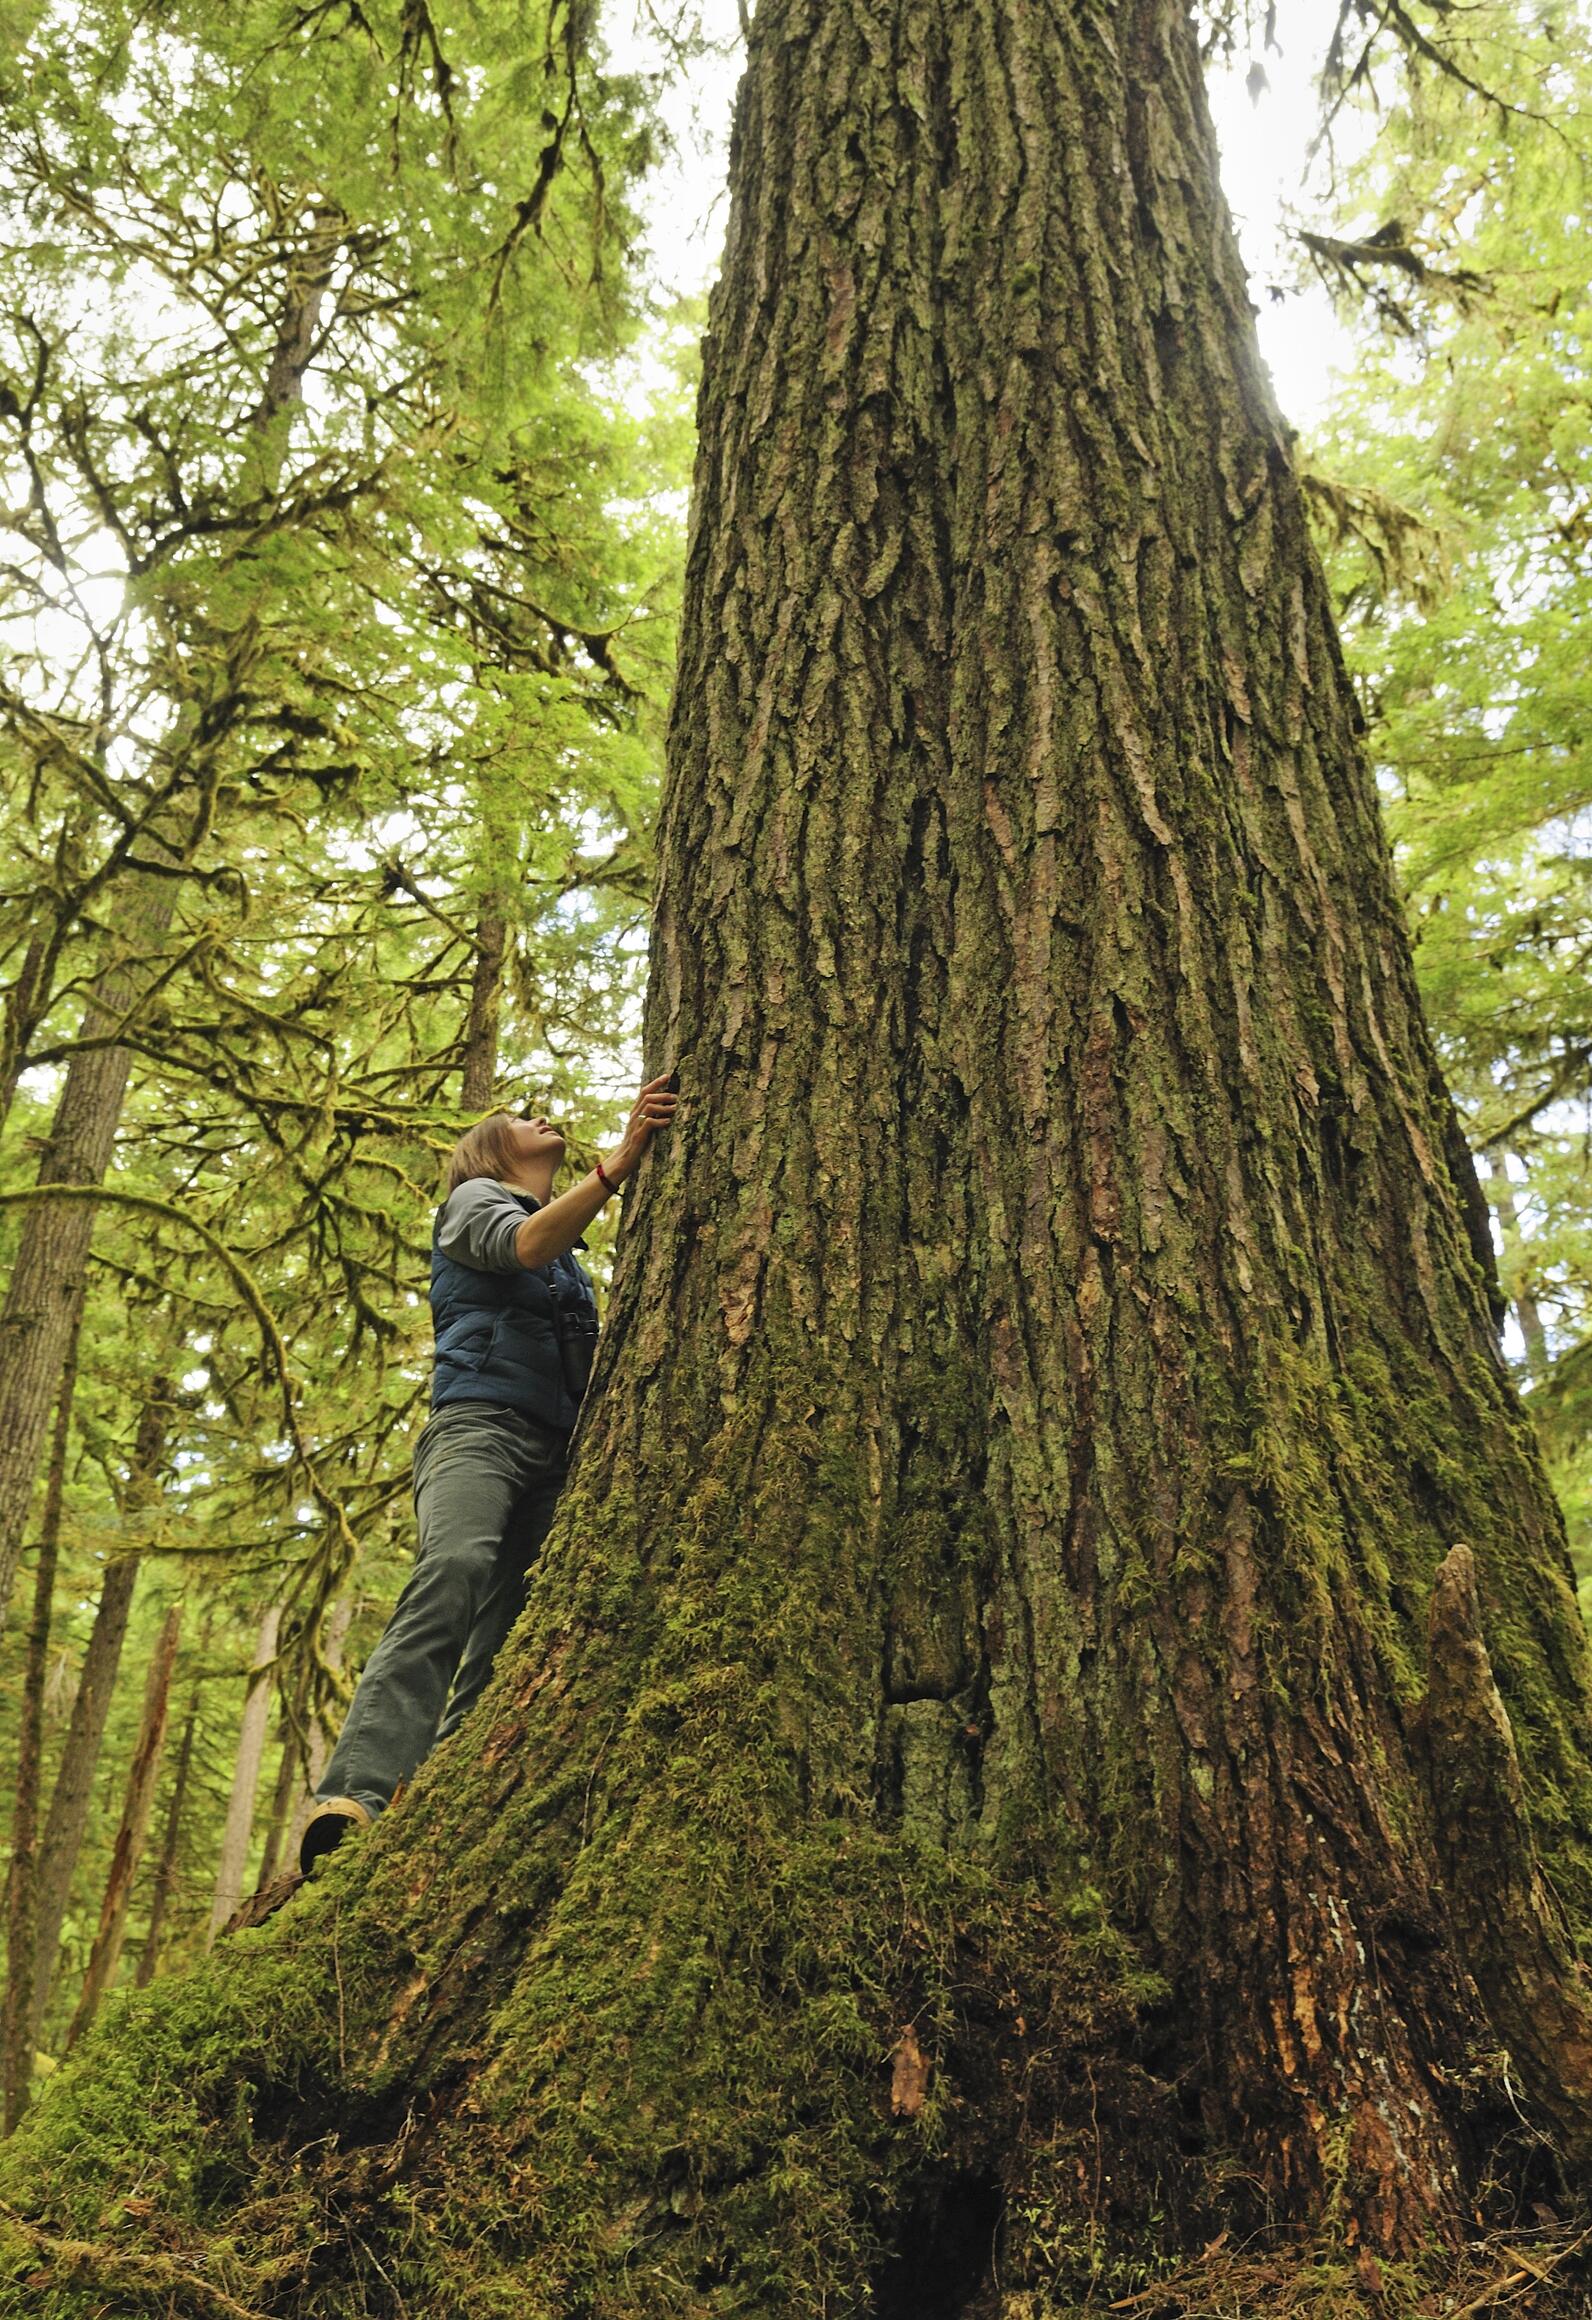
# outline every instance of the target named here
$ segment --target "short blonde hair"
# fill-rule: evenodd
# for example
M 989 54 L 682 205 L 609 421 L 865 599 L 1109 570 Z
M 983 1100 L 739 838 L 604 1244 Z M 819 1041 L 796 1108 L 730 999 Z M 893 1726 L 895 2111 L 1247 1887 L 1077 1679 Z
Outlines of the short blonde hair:
M 466 1132 L 454 1146 L 448 1163 L 446 1190 L 449 1195 L 463 1184 L 477 1178 L 500 1178 L 513 1167 L 515 1152 L 511 1131 L 515 1116 L 504 1109 L 487 1116 Z

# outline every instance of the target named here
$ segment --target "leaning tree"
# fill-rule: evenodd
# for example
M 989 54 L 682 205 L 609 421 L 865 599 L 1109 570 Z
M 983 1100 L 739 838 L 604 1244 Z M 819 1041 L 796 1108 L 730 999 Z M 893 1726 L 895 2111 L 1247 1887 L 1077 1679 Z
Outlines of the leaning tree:
M 726 262 L 711 312 L 645 1036 L 648 1071 L 678 1063 L 688 1104 L 632 1184 L 602 1351 L 559 1518 L 494 1687 L 373 1836 L 202 1971 L 122 2003 L 10 2146 L 5 2227 L 55 2315 L 135 2305 L 302 2315 L 1046 2315 L 1134 2285 L 1179 2247 L 1267 2232 L 1376 2268 L 1442 2258 L 1482 2211 L 1550 2184 L 1553 2151 L 1584 2148 L 1592 2055 L 1573 1942 L 1592 1910 L 1587 1664 L 1558 1516 L 1497 1349 L 1484 1212 L 1424 1025 L 1357 721 L 1219 191 L 1195 40 L 1176 0 L 761 0 L 738 107 Z

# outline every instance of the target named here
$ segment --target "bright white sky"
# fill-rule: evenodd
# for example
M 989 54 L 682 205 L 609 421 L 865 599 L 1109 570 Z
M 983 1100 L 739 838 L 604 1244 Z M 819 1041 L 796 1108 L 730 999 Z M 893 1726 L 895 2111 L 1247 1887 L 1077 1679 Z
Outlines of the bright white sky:
M 1253 104 L 1244 85 L 1252 59 L 1247 53 L 1210 76 L 1211 99 L 1223 153 L 1224 182 L 1250 275 L 1262 344 L 1283 413 L 1297 426 L 1308 427 L 1327 403 L 1333 363 L 1349 361 L 1349 346 L 1320 287 L 1275 304 L 1266 293 L 1270 281 L 1290 279 L 1294 270 L 1284 246 L 1283 224 L 1290 209 L 1310 223 L 1320 214 L 1302 180 L 1307 156 L 1320 116 L 1313 83 L 1338 13 L 1337 0 L 1292 0 L 1281 10 L 1283 53 L 1263 56 L 1269 86 Z M 679 144 L 676 156 L 653 174 L 646 209 L 653 260 L 660 289 L 684 293 L 707 287 L 717 269 L 724 228 L 728 129 L 740 58 L 736 0 L 699 0 L 696 12 L 705 30 L 724 50 L 672 80 L 662 108 Z M 668 0 L 607 0 L 604 29 L 615 64 L 622 70 L 661 71 L 667 59 L 651 25 L 672 13 Z

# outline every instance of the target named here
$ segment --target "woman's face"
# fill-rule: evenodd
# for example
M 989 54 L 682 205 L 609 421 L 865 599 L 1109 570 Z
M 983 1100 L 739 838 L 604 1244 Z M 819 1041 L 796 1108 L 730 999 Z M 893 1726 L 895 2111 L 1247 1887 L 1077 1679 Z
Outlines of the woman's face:
M 517 1119 L 511 1125 L 516 1166 L 522 1167 L 528 1163 L 562 1156 L 565 1146 L 563 1131 L 541 1114 Z

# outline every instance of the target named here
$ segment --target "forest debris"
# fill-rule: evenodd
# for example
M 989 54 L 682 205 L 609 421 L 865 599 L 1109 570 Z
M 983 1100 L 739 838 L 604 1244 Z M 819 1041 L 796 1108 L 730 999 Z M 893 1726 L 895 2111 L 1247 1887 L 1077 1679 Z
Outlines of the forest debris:
M 909 2023 L 901 2026 L 896 2044 L 892 2051 L 891 2107 L 894 2116 L 915 2118 L 922 2111 L 931 2067 L 918 2042 L 913 2026 Z
M 1352 2266 L 1333 2264 L 1325 2277 L 1316 2262 L 1301 2263 L 1283 2250 L 1254 2254 L 1213 2244 L 1198 2261 L 1111 2302 L 1105 2309 L 1141 2320 L 1232 2320 L 1233 2314 L 1265 2315 L 1267 2320 L 1337 2320 L 1350 2311 L 1367 2314 L 1386 2307 L 1386 2281 L 1375 2291 L 1358 2256 Z M 1529 2255 L 1506 2236 L 1472 2244 L 1460 2270 L 1440 2286 L 1434 2278 L 1418 2309 L 1450 2320 L 1479 2320 L 1506 2307 L 1528 2320 L 1585 2320 L 1584 2289 L 1575 2260 L 1592 2242 L 1592 2231 Z
M 1475 2316 L 1492 2309 L 1500 2298 L 1532 2283 L 1547 2284 L 1555 2270 L 1586 2246 L 1592 2235 L 1591 2230 L 1538 2262 L 1516 2247 L 1505 2246 L 1501 2253 L 1517 2268 L 1491 2282 L 1481 2293 L 1449 2315 L 1449 2320 L 1473 2320 Z

